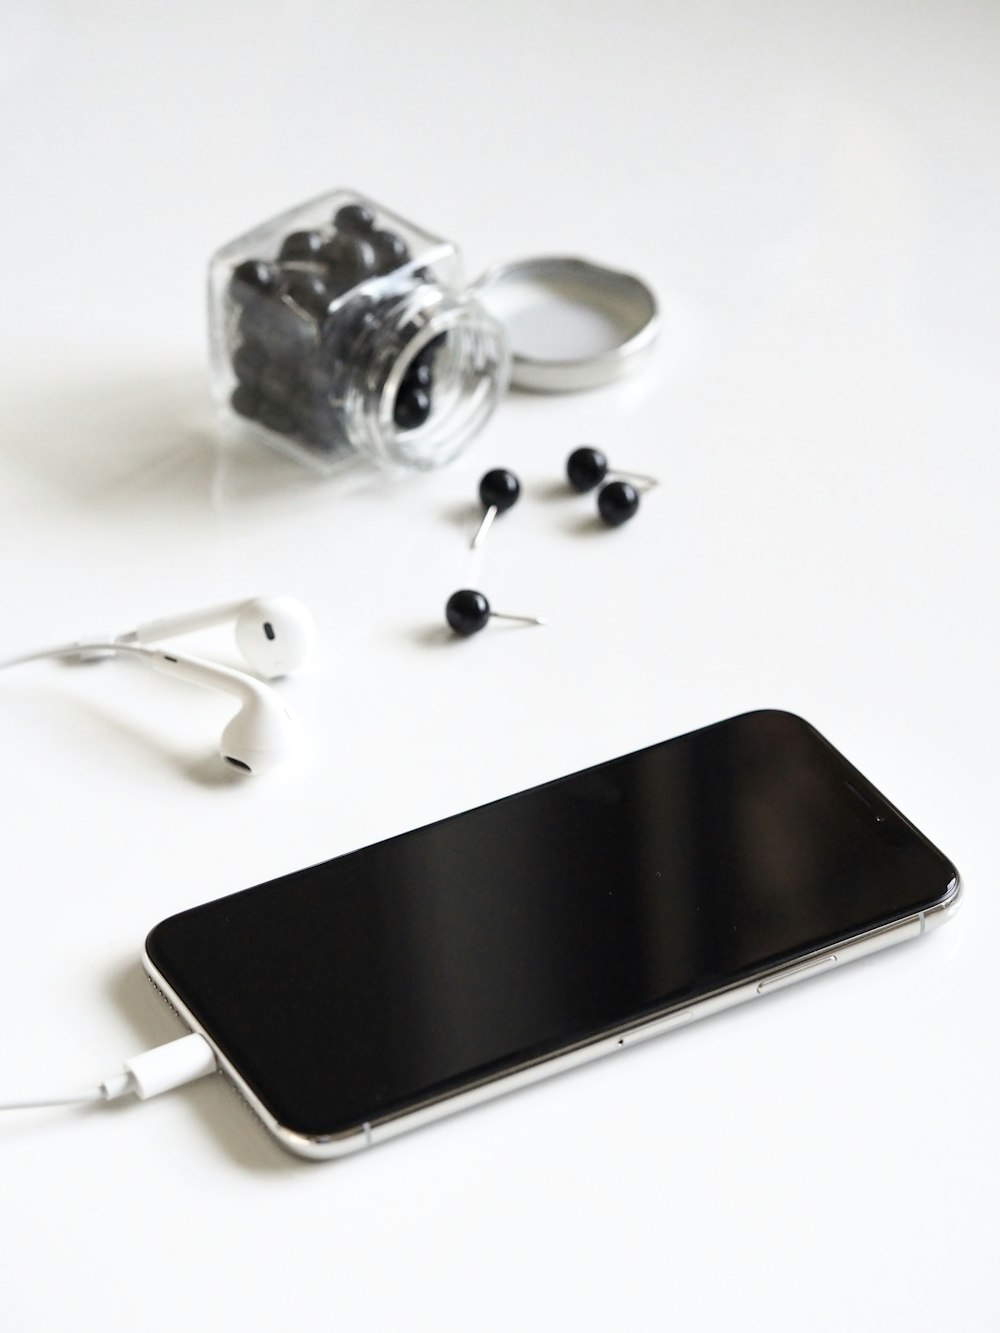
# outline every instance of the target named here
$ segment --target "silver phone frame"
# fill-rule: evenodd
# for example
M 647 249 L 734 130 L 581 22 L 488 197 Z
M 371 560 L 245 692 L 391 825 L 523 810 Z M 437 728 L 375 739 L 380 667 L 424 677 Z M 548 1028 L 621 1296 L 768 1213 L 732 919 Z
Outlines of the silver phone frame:
M 666 1007 L 662 1012 L 623 1025 L 492 1078 L 471 1081 L 468 1087 L 418 1104 L 408 1110 L 363 1122 L 349 1130 L 329 1135 L 309 1136 L 287 1128 L 267 1109 L 213 1040 L 212 1033 L 198 1022 L 143 950 L 142 963 L 152 983 L 191 1030 L 200 1033 L 212 1047 L 221 1070 L 265 1127 L 287 1150 L 307 1159 L 324 1160 L 342 1157 L 576 1067 L 748 1001 L 922 935 L 950 920 L 958 910 L 964 890 L 957 873 L 939 904 L 896 921 L 853 935 L 834 945 L 807 952 L 778 968 L 764 969 L 751 978 L 710 991 L 696 1001 Z

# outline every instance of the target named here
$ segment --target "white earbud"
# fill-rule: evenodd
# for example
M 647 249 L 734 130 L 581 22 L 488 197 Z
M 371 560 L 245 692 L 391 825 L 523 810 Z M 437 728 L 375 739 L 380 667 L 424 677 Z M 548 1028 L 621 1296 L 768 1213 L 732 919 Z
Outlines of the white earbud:
M 255 672 L 269 679 L 279 677 L 301 668 L 311 653 L 316 637 L 315 624 L 307 608 L 299 600 L 289 597 L 264 597 L 242 602 L 230 603 L 147 622 L 119 638 L 122 643 L 149 644 L 234 620 L 237 643 L 244 658 Z
M 124 635 L 83 640 L 0 662 L 0 668 L 56 657 L 90 662 L 124 653 L 166 673 L 234 696 L 241 706 L 224 728 L 220 745 L 221 758 L 231 767 L 251 775 L 265 772 L 285 761 L 297 748 L 299 730 L 288 710 L 272 690 L 246 673 L 196 657 L 172 653 L 154 645 L 160 640 L 235 620 L 238 646 L 251 668 L 261 675 L 272 679 L 298 669 L 306 662 L 315 640 L 315 625 L 303 603 L 287 596 L 227 604 L 149 622 Z
M 237 698 L 242 706 L 224 727 L 220 744 L 220 754 L 225 763 L 242 772 L 256 775 L 277 767 L 294 753 L 299 739 L 298 728 L 290 714 L 273 690 L 241 672 L 194 657 L 169 653 L 163 649 L 116 642 L 106 645 L 116 651 L 135 656 L 166 674 L 212 689 L 220 690 Z

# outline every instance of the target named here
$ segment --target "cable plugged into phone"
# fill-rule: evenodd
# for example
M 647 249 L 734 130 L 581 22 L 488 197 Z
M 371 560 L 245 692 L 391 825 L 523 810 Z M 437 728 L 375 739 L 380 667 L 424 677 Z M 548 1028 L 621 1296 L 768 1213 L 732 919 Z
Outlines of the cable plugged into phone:
M 0 1110 L 26 1109 L 113 1101 L 130 1094 L 146 1100 L 215 1072 L 218 1068 L 216 1057 L 209 1044 L 200 1034 L 191 1033 L 183 1037 L 124 1060 L 122 1072 L 110 1076 L 99 1084 L 74 1092 L 0 1101 Z

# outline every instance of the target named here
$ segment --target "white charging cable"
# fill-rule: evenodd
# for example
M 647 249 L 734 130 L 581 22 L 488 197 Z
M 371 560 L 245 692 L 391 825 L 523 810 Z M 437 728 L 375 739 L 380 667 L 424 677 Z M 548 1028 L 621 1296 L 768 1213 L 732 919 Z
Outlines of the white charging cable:
M 210 1044 L 199 1034 L 190 1034 L 132 1057 L 124 1062 L 122 1072 L 110 1076 L 99 1084 L 74 1092 L 0 1101 L 0 1110 L 26 1109 L 111 1101 L 132 1093 L 143 1101 L 217 1071 L 218 1065 Z

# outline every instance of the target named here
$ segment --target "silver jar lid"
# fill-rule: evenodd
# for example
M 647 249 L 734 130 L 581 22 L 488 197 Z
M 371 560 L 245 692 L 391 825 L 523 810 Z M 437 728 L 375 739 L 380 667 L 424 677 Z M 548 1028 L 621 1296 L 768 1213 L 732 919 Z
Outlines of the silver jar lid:
M 660 331 L 656 299 L 648 286 L 636 276 L 575 257 L 551 256 L 504 263 L 486 272 L 472 288 L 481 303 L 506 328 L 511 352 L 511 383 L 519 388 L 544 392 L 565 392 L 602 386 L 623 377 L 645 361 Z

